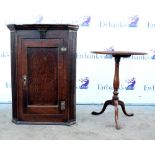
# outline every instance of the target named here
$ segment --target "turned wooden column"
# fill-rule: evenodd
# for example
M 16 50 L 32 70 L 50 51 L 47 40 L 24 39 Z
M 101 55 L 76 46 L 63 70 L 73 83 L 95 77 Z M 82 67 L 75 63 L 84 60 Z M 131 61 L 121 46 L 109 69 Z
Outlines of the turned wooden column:
M 118 93 L 119 86 L 119 68 L 120 56 L 115 56 L 115 70 L 113 84 L 114 91 L 113 92 L 113 98 L 112 99 L 114 103 L 115 109 L 115 126 L 118 130 L 119 127 L 118 126 L 118 104 L 119 98 L 118 96 L 119 92 Z

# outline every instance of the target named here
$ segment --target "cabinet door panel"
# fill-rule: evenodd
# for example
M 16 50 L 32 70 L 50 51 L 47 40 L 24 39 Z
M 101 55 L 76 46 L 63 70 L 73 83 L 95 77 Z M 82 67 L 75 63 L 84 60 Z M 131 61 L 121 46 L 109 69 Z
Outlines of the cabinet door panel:
M 56 105 L 58 101 L 58 65 L 59 57 L 57 48 L 28 48 L 27 51 L 27 79 L 28 85 L 27 83 L 28 89 L 28 98 L 29 100 L 28 105 L 44 105 L 42 106 L 49 105 Z
M 23 107 L 21 107 L 23 114 L 62 114 L 65 110 L 61 111 L 61 104 L 60 104 L 63 97 L 61 92 L 64 88 L 61 84 L 63 80 L 63 53 L 59 51 L 60 47 L 62 47 L 63 43 L 62 39 L 28 39 L 23 39 L 22 41 L 23 53 L 22 62 L 23 60 L 22 73 L 22 96 Z

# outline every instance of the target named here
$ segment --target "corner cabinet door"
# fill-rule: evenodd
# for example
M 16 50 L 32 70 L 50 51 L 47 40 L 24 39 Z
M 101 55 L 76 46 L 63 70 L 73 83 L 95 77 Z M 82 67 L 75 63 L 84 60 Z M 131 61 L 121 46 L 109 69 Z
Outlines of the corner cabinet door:
M 22 75 L 21 79 L 21 83 L 20 85 L 22 90 L 21 99 L 22 104 L 19 105 L 20 111 L 21 119 L 27 121 L 33 121 L 37 122 L 38 120 L 42 122 L 55 122 L 64 121 L 66 118 L 65 114 L 67 114 L 65 104 L 65 96 L 63 96 L 63 92 L 65 91 L 65 87 L 63 83 L 64 79 L 63 80 L 64 68 L 64 54 L 61 50 L 63 46 L 63 39 L 22 39 L 21 44 L 22 49 L 21 50 L 22 54 L 21 75 Z

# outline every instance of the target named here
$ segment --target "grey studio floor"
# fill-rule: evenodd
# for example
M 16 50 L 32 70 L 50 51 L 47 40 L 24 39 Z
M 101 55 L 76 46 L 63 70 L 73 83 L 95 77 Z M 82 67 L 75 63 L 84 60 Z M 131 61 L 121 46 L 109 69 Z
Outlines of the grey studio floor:
M 17 125 L 12 122 L 12 104 L 0 104 L 0 139 L 3 140 L 155 140 L 155 106 L 126 106 L 126 111 L 134 113 L 134 117 L 128 117 L 124 115 L 122 111 L 119 106 L 119 124 L 121 128 L 118 130 L 115 129 L 114 124 L 114 106 L 109 106 L 103 114 L 96 116 L 91 115 L 91 112 L 95 110 L 99 112 L 103 105 L 77 105 L 76 114 L 76 124 L 70 126 L 60 125 Z

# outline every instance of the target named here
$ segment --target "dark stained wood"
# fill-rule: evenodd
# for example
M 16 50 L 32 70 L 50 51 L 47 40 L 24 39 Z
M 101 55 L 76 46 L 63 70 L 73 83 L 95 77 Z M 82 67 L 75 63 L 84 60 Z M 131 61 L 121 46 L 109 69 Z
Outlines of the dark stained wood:
M 101 111 L 99 112 L 97 112 L 93 111 L 92 114 L 94 115 L 98 115 L 103 113 L 107 107 L 109 105 L 113 105 L 115 108 L 115 127 L 116 129 L 120 129 L 120 127 L 118 123 L 118 105 L 120 105 L 124 114 L 127 116 L 131 116 L 135 115 L 133 113 L 129 114 L 127 113 L 125 109 L 125 105 L 123 101 L 119 100 L 118 94 L 119 94 L 118 92 L 120 80 L 119 82 L 119 65 L 121 57 L 128 57 L 132 55 L 144 55 L 148 53 L 138 52 L 122 51 L 95 51 L 91 53 L 98 54 L 111 54 L 115 59 L 115 69 L 114 74 L 113 87 L 114 91 L 113 92 L 113 96 L 111 100 L 109 100 L 105 101 L 105 102 Z
M 78 25 L 64 24 L 28 24 L 18 25 L 14 24 L 10 24 L 6 26 L 12 31 L 15 30 L 72 30 L 77 31 L 79 27 Z
M 14 25 L 7 25 L 11 32 L 11 64 L 12 98 L 13 122 L 18 123 L 48 124 L 70 124 L 75 123 L 76 119 L 76 41 L 78 26 L 76 25 L 37 24 L 23 25 Z

